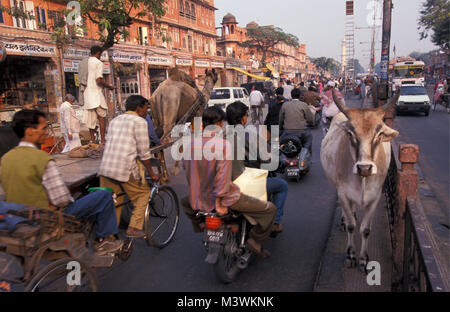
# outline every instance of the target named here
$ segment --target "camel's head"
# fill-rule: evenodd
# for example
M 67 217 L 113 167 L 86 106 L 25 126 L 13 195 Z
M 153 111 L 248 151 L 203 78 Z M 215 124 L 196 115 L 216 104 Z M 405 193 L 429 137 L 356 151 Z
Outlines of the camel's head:
M 217 82 L 218 78 L 218 74 L 215 70 L 215 69 L 210 70 L 208 69 L 205 70 L 206 80 L 209 76 L 212 80 L 214 85 Z

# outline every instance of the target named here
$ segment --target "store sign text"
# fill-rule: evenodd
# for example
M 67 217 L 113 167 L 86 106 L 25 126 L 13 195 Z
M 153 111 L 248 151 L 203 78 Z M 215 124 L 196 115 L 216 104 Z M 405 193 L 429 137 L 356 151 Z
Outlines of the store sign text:
M 69 72 L 78 73 L 78 68 L 80 61 L 81 60 L 76 60 L 64 59 L 63 62 L 64 68 L 64 72 Z M 104 67 L 103 74 L 110 74 L 111 72 L 110 67 L 110 63 L 108 62 L 102 62 L 104 63 Z
M 9 43 L 5 43 L 4 46 L 7 52 L 10 52 L 14 54 L 35 55 L 40 55 L 44 54 L 51 55 L 56 55 L 56 49 L 55 47 L 39 45 L 37 44 L 31 44 Z
M 195 64 L 196 67 L 210 67 L 210 63 L 207 61 L 196 61 Z
M 113 52 L 112 57 L 112 58 L 114 61 L 131 62 L 143 62 L 143 56 L 139 55 L 130 54 L 118 52 Z
M 224 63 L 212 62 L 211 61 L 211 66 L 217 68 L 224 68 Z
M 171 58 L 159 57 L 154 57 L 148 56 L 147 59 L 148 64 L 154 65 L 171 66 L 173 65 L 173 61 Z
M 192 66 L 193 64 L 193 60 L 181 59 L 177 59 L 176 61 L 176 65 L 185 66 Z

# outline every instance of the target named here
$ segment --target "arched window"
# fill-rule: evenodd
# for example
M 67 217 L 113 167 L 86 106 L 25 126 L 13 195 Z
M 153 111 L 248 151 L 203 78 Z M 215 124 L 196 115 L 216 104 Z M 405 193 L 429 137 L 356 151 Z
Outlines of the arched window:
M 135 94 L 139 94 L 139 90 L 137 82 L 134 84 L 135 90 Z
M 183 48 L 186 48 L 187 46 L 186 42 L 186 38 L 183 38 Z
M 129 83 L 126 83 L 126 94 L 129 94 L 130 92 Z
M 125 83 L 121 83 L 121 90 L 124 95 L 126 91 L 125 84 Z
M 186 0 L 185 5 L 185 13 L 186 17 L 189 17 L 190 15 L 190 7 L 188 2 Z
M 193 3 L 191 6 L 191 16 L 195 21 L 196 17 L 195 6 Z
M 179 4 L 180 6 L 180 15 L 183 16 L 184 12 L 184 0 L 180 0 Z

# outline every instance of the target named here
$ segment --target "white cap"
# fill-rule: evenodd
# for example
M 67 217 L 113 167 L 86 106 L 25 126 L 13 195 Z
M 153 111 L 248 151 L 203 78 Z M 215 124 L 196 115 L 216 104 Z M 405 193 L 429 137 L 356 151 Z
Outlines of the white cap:
M 333 87 L 334 88 L 336 86 L 335 82 L 331 81 L 328 81 L 327 86 Z

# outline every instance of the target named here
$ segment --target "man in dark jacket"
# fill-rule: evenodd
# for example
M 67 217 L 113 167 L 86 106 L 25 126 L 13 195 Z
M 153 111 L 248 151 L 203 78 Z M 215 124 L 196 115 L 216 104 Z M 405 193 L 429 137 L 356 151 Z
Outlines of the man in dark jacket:
M 271 130 L 271 126 L 275 125 L 279 125 L 279 113 L 283 104 L 286 100 L 283 96 L 283 92 L 284 92 L 283 88 L 280 87 L 275 90 L 276 95 L 271 102 L 269 108 L 268 113 L 264 122 L 264 125 L 268 126 L 268 127 L 269 132 Z

